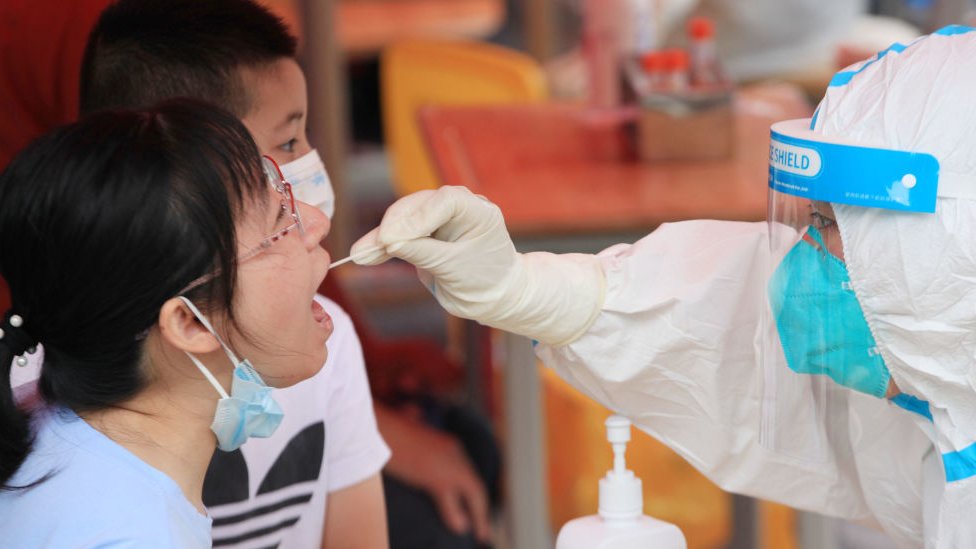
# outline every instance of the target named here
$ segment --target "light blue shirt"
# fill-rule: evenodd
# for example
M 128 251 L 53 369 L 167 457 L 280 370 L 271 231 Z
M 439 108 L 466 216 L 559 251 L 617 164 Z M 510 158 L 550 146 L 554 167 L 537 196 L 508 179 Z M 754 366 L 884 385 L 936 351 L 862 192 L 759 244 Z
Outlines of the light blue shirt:
M 33 451 L 8 484 L 23 485 L 50 475 L 41 484 L 26 490 L 0 491 L 0 543 L 5 547 L 57 548 L 182 548 L 211 547 L 211 520 L 200 513 L 185 497 L 175 482 L 93 428 L 67 408 L 37 410 L 34 419 L 36 437 Z

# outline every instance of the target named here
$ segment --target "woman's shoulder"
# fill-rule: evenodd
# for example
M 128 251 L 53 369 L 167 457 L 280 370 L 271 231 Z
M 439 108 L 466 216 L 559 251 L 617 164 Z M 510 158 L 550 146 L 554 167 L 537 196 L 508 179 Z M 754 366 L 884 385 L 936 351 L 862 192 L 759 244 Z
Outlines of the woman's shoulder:
M 108 544 L 137 542 L 138 546 L 154 546 L 156 539 L 172 539 L 173 531 L 183 531 L 209 545 L 210 521 L 194 509 L 172 481 L 93 429 L 69 410 L 45 408 L 37 411 L 35 419 L 35 444 L 31 453 L 11 481 L 12 486 L 35 485 L 26 488 L 0 492 L 0 531 L 15 532 L 19 540 L 11 546 L 55 547 L 73 540 L 89 539 Z

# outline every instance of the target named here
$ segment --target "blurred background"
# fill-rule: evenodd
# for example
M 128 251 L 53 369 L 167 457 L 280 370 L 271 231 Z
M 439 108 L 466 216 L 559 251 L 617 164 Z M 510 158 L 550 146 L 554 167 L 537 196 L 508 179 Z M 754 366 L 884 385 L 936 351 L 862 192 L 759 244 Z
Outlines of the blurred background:
M 308 134 L 322 156 L 336 191 L 336 212 L 327 247 L 335 260 L 346 256 L 352 243 L 377 225 L 388 205 L 406 194 L 443 185 L 463 185 L 499 204 L 519 251 L 597 252 L 618 242 L 632 242 L 664 223 L 699 218 L 760 222 L 766 218 L 769 125 L 779 120 L 810 117 L 834 74 L 889 47 L 949 24 L 973 24 L 976 0 L 259 0 L 284 20 L 298 37 L 309 93 Z M 599 480 L 613 464 L 604 423 L 610 412 L 571 387 L 536 361 L 530 341 L 447 316 L 407 264 L 391 261 L 371 268 L 348 264 L 331 272 L 321 290 L 349 312 L 362 342 L 374 399 L 412 426 L 396 445 L 408 481 L 395 491 L 385 484 L 392 549 L 463 549 L 480 547 L 473 539 L 448 533 L 431 494 L 440 470 L 419 481 L 414 473 L 428 463 L 465 462 L 492 503 L 495 548 L 552 548 L 558 530 L 571 519 L 597 513 Z M 643 481 L 644 513 L 679 526 L 691 549 L 879 549 L 894 545 L 874 529 L 724 492 L 665 445 L 634 429 L 626 463 Z M 49 91 L 58 98 L 75 97 L 73 87 Z
M 467 185 L 500 204 L 521 250 L 596 251 L 615 242 L 631 241 L 663 222 L 696 217 L 759 220 L 765 216 L 765 142 L 770 121 L 809 116 L 836 70 L 947 24 L 971 22 L 976 4 L 964 0 L 264 0 L 301 36 L 303 63 L 310 86 L 310 136 L 320 149 L 337 191 L 337 214 L 330 242 L 332 257 L 344 257 L 353 241 L 377 225 L 386 207 L 404 193 L 445 184 Z M 598 480 L 612 464 L 603 423 L 609 413 L 536 364 L 526 343 L 444 315 L 408 265 L 392 262 L 379 267 L 346 266 L 333 274 L 363 338 L 375 397 L 421 414 L 436 401 L 470 409 L 491 424 L 503 456 L 496 520 L 496 547 L 551 547 L 555 532 L 570 519 L 596 513 Z M 875 548 L 893 545 L 870 529 L 724 493 L 666 447 L 635 430 L 626 458 L 644 484 L 645 513 L 678 525 L 693 549 L 746 548 Z M 714 186 L 729 183 L 734 194 L 709 207 L 701 198 Z

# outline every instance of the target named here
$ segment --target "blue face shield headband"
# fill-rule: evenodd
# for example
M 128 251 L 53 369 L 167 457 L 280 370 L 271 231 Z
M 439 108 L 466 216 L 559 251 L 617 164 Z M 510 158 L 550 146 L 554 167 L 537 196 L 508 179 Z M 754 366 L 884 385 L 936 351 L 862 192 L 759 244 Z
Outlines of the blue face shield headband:
M 930 154 L 863 146 L 833 138 L 829 139 L 811 130 L 809 120 L 799 119 L 780 122 L 772 125 L 769 153 L 769 187 L 772 191 L 819 201 L 914 212 L 934 213 L 937 196 L 958 196 L 951 181 L 940 181 L 938 160 Z

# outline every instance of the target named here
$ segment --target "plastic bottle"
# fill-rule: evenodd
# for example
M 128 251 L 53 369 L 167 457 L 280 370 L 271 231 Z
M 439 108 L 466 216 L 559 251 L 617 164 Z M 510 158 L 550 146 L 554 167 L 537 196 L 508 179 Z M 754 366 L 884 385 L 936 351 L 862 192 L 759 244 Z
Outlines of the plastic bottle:
M 694 87 L 704 87 L 720 85 L 726 81 L 716 51 L 714 24 L 709 18 L 699 16 L 691 18 L 687 25 L 690 61 L 690 85 Z
M 601 109 L 618 107 L 622 102 L 621 85 L 621 57 L 622 49 L 620 28 L 623 0 L 583 0 L 583 11 L 582 48 L 587 72 L 588 102 L 591 107 Z
M 660 92 L 667 88 L 666 63 L 665 56 L 660 52 L 653 51 L 645 53 L 641 56 L 640 63 L 645 76 L 648 92 Z
M 643 515 L 643 497 L 641 480 L 626 468 L 624 455 L 627 443 L 630 439 L 630 421 L 621 416 L 614 415 L 606 420 L 607 437 L 613 448 L 614 466 L 599 483 L 599 514 L 575 519 L 565 524 L 557 536 L 556 549 L 686 549 L 687 545 L 682 533 L 675 525 Z
M 623 99 L 628 104 L 639 102 L 640 98 L 653 92 L 654 85 L 650 76 L 643 66 L 643 56 L 652 53 L 658 43 L 657 12 L 659 0 L 626 0 L 622 26 L 623 36 L 621 41 L 622 53 L 622 66 L 625 77 Z
M 657 0 L 628 0 L 626 17 L 629 27 L 628 31 L 629 37 L 624 45 L 629 55 L 635 58 L 658 47 L 657 10 Z
M 666 93 L 680 94 L 688 89 L 690 80 L 689 72 L 690 64 L 688 52 L 682 49 L 675 48 L 663 51 L 665 68 L 664 72 L 663 89 Z

